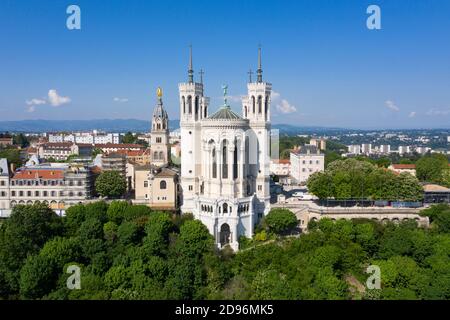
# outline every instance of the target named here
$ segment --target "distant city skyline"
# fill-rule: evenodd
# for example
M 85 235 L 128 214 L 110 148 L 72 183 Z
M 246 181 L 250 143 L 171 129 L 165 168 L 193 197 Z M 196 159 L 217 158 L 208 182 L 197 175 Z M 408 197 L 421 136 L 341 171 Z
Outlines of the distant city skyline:
M 367 129 L 399 128 L 450 128 L 450 44 L 448 40 L 450 3 L 441 1 L 318 1 L 187 1 L 179 2 L 145 1 L 79 1 L 75 3 L 48 1 L 30 1 L 24 2 L 4 1 L 0 2 L 0 39 L 3 45 L 0 54 L 1 76 L 0 121 L 39 119 L 54 120 L 125 119 L 150 120 L 156 101 L 156 88 L 162 86 L 164 106 L 172 120 L 179 119 L 178 83 L 187 81 L 189 45 L 193 46 L 193 62 L 196 80 L 200 78 L 199 71 L 204 70 L 205 94 L 211 98 L 211 113 L 222 104 L 222 84 L 228 84 L 229 101 L 234 110 L 241 111 L 240 97 L 245 94 L 249 68 L 256 72 L 258 44 L 262 45 L 263 79 L 273 84 L 272 106 L 272 123 L 293 125 Z M 66 26 L 68 4 L 77 4 L 81 9 L 81 30 L 68 30 Z M 381 9 L 381 30 L 370 30 L 366 27 L 367 7 L 376 3 Z

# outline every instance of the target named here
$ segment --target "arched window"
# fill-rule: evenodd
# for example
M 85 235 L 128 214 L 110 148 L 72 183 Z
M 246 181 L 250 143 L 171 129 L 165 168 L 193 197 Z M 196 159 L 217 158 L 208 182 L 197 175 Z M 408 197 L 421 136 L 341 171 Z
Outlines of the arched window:
M 204 118 L 207 118 L 207 108 L 205 105 L 204 112 Z
M 154 160 L 157 160 L 158 158 L 158 153 L 159 152 L 155 151 L 153 157 Z
M 233 179 L 237 179 L 238 177 L 238 147 L 237 143 L 235 143 L 235 147 L 233 155 Z
M 160 151 L 159 154 L 159 158 L 160 160 L 164 160 L 164 155 L 162 151 Z
M 252 111 L 254 115 L 255 113 L 255 98 L 256 97 L 252 96 Z
M 192 97 L 190 96 L 188 96 L 188 113 L 191 114 L 192 114 Z
M 195 98 L 195 120 L 197 120 L 199 115 L 199 99 L 197 95 Z
M 182 98 L 183 113 L 184 115 L 186 112 L 186 103 L 184 95 Z
M 262 112 L 262 96 L 258 96 L 258 113 L 261 114 Z
M 227 141 L 225 140 L 223 140 L 222 157 L 222 177 L 223 179 L 227 179 L 228 177 L 228 171 L 227 154 Z
M 212 170 L 212 176 L 213 178 L 217 178 L 217 165 L 216 152 L 215 148 L 213 148 L 212 153 L 212 161 L 213 165 Z
M 160 189 L 162 190 L 167 188 L 167 184 L 165 180 L 162 180 L 160 183 Z
M 223 205 L 223 213 L 228 213 L 228 205 L 229 204 L 225 203 Z
M 268 104 L 269 98 L 270 97 L 266 96 L 265 101 L 265 118 L 267 121 L 268 109 Z
M 244 116 L 246 119 L 247 115 L 247 106 L 244 106 Z

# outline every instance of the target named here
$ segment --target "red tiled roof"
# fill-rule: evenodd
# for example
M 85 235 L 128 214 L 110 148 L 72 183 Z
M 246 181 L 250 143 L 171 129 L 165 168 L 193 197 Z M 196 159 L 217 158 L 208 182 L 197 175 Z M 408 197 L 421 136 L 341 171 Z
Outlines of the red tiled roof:
M 49 143 L 44 143 L 43 146 L 49 148 L 69 148 L 75 143 L 69 142 L 47 142 Z
M 22 169 L 24 170 L 20 170 L 16 171 L 12 179 L 60 179 L 64 178 L 64 171 L 60 169 Z
M 144 146 L 139 144 L 118 144 L 108 143 L 106 144 L 95 144 L 94 146 L 98 148 L 116 148 L 120 149 L 129 148 L 140 148 L 140 149 L 144 148 Z
M 411 169 L 416 169 L 416 165 L 414 164 L 392 164 L 392 167 L 395 169 L 408 169 L 413 170 Z
M 290 164 L 290 160 L 288 159 L 276 159 L 272 161 L 275 163 L 282 164 Z
M 128 157 L 140 156 L 144 155 L 145 151 L 146 150 L 140 149 L 142 150 L 133 150 L 121 149 L 116 152 L 116 153 L 121 154 L 123 154 L 127 156 Z

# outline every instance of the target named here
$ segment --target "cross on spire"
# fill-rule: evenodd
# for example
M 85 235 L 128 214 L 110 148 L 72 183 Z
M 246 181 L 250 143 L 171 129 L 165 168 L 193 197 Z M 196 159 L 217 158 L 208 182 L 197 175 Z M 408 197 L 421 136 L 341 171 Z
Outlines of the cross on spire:
M 189 83 L 193 83 L 193 79 L 194 73 L 192 59 L 192 45 L 189 45 L 190 50 L 189 63 L 188 75 Z
M 253 75 L 252 69 L 248 69 L 250 70 L 247 72 L 249 76 L 249 83 L 253 82 L 252 81 L 252 73 Z
M 261 45 L 259 45 L 258 50 L 258 61 L 257 78 L 257 82 L 262 82 L 262 71 L 261 54 Z
M 200 83 L 203 84 L 203 76 L 204 72 L 203 69 L 200 69 L 199 73 L 200 75 Z

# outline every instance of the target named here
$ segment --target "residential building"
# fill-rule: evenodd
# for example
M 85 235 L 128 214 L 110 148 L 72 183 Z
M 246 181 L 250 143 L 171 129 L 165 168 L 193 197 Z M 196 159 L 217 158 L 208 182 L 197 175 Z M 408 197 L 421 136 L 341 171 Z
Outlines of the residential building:
M 319 149 L 324 151 L 325 149 L 326 151 L 326 140 L 323 138 L 314 138 L 310 139 L 310 145 L 314 145 Z
M 6 146 L 13 145 L 13 138 L 11 137 L 0 137 L 0 146 Z
M 274 159 L 270 161 L 270 170 L 271 174 L 282 176 L 287 176 L 290 174 L 291 168 L 291 163 L 289 159 Z
M 117 144 L 121 142 L 121 135 L 118 133 L 103 133 L 95 130 L 91 132 L 60 133 L 49 133 L 48 138 L 49 142 L 69 142 L 85 144 L 105 144 L 110 143 Z
M 179 192 L 178 176 L 177 172 L 172 169 L 150 165 L 146 165 L 142 166 L 136 165 L 134 169 L 135 177 L 135 195 L 136 203 L 141 203 L 146 204 L 153 208 L 163 210 L 175 210 L 178 208 Z
M 411 153 L 411 149 L 410 146 L 399 146 L 398 148 L 398 152 L 400 155 L 407 154 Z
M 361 147 L 361 152 L 366 155 L 368 155 L 372 154 L 372 144 L 368 143 L 370 144 L 362 144 Z
M 40 145 L 38 149 L 38 156 L 45 159 L 66 160 L 70 155 L 79 155 L 79 146 L 72 142 L 51 142 L 45 143 Z
M 102 155 L 102 162 L 101 166 L 103 171 L 118 171 L 124 178 L 126 175 L 126 162 L 127 164 L 126 156 L 123 154 L 115 153 L 111 153 L 106 155 Z
M 389 154 L 390 152 L 390 145 L 381 145 L 379 149 L 379 152 L 382 154 Z
M 417 154 L 421 154 L 423 155 L 427 153 L 427 152 L 431 150 L 431 148 L 427 147 L 416 147 L 415 150 L 415 152 L 419 153 Z
M 138 144 L 130 144 L 122 143 L 118 144 L 108 143 L 106 144 L 96 144 L 92 146 L 96 149 L 100 149 L 103 153 L 109 154 L 107 153 L 112 153 L 120 151 L 138 151 L 146 148 L 142 145 Z
M 348 153 L 350 154 L 359 155 L 361 152 L 361 146 L 359 145 L 349 145 L 348 148 Z
M 297 182 L 301 183 L 305 183 L 308 179 L 311 174 L 324 170 L 325 156 L 316 146 L 308 145 L 304 145 L 306 146 L 301 146 L 299 150 L 290 153 L 291 171 L 291 175 Z
M 10 188 L 9 184 L 10 178 L 10 174 L 7 159 L 1 157 L 0 162 L 0 210 L 3 209 L 9 209 L 10 205 Z
M 32 204 L 38 202 L 48 204 L 51 209 L 58 210 L 63 210 L 72 205 L 79 203 L 91 198 L 93 194 L 93 181 L 91 171 L 89 167 L 80 165 L 75 166 L 66 164 L 48 164 L 31 167 L 24 167 L 17 169 L 10 181 L 10 204 L 11 208 L 18 204 Z
M 401 173 L 405 172 L 409 173 L 414 176 L 416 176 L 416 165 L 414 164 L 392 164 L 387 168 L 397 173 Z

